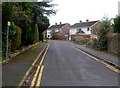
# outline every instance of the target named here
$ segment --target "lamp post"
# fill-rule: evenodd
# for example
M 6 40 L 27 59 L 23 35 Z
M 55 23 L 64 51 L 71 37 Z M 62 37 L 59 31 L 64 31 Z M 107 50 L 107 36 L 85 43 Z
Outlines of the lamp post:
M 6 39 L 7 37 L 6 42 L 6 63 L 9 58 L 8 55 L 8 40 L 9 32 L 9 28 L 11 24 L 8 20 L 7 25 L 7 34 Z

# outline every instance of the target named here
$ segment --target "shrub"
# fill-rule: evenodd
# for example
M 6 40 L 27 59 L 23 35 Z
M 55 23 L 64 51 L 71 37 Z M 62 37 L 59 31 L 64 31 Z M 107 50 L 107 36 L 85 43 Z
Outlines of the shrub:
M 13 52 L 17 49 L 21 49 L 21 28 L 15 25 L 14 22 L 11 22 L 11 30 L 9 35 L 11 35 L 9 37 L 11 41 L 10 40 L 10 44 L 9 44 L 12 52 Z
M 88 44 L 86 43 L 90 40 L 87 38 L 85 39 L 73 39 L 74 42 L 78 44 Z
M 97 46 L 97 39 L 95 38 L 89 38 L 89 40 L 86 45 L 88 47 L 92 48 L 96 48 Z
M 43 42 L 43 37 L 44 39 L 43 33 L 40 33 L 39 36 L 39 40 Z
M 39 37 L 38 26 L 39 25 L 35 24 L 35 28 L 34 35 L 34 43 L 38 42 L 39 41 Z
M 107 50 L 107 33 L 109 32 L 110 26 L 110 22 L 107 18 L 105 21 L 104 19 L 101 23 L 101 25 L 99 29 L 98 30 L 98 35 L 97 48 L 99 50 Z
M 114 24 L 113 25 L 114 29 L 114 33 L 120 33 L 120 16 L 117 16 L 114 20 Z

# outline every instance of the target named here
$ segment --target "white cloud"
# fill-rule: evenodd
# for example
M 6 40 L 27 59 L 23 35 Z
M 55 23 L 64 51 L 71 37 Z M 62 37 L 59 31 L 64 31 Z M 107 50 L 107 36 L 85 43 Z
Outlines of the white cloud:
M 50 16 L 50 21 L 51 25 L 55 23 L 55 22 L 59 22 L 61 21 L 63 23 L 68 23 L 73 24 L 80 21 L 81 20 L 85 21 L 86 19 L 93 20 L 101 20 L 104 15 L 106 15 L 110 18 L 115 17 L 118 13 L 118 1 L 120 0 L 53 0 L 53 2 L 51 3 L 58 4 L 55 9 L 59 9 L 56 15 L 51 17 Z

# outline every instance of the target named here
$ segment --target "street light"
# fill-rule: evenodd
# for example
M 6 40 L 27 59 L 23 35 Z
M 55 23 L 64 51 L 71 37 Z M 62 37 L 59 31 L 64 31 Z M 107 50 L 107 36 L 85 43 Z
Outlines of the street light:
M 9 32 L 9 28 L 11 24 L 8 20 L 7 25 L 7 34 L 6 39 L 7 37 L 6 44 L 6 63 L 8 59 L 8 40 Z

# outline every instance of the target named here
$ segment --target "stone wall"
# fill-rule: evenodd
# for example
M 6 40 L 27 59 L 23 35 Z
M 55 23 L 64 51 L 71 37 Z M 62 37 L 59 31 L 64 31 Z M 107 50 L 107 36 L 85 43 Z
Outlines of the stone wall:
M 109 33 L 107 37 L 108 51 L 108 52 L 115 53 L 120 55 L 120 34 L 110 33 Z

